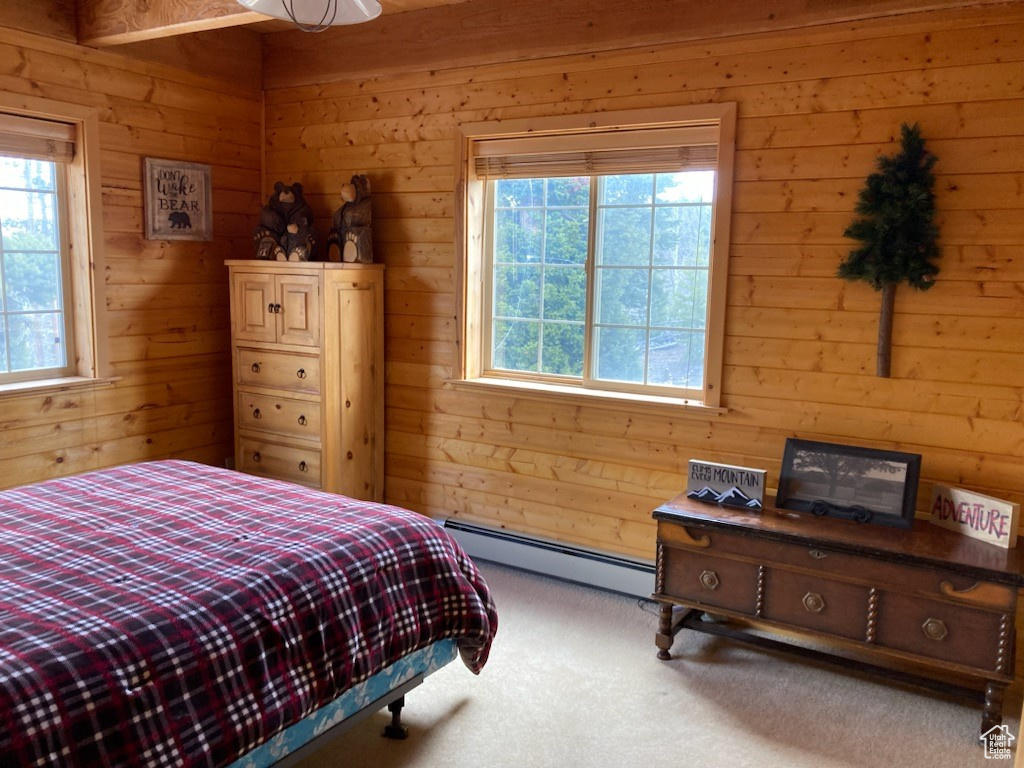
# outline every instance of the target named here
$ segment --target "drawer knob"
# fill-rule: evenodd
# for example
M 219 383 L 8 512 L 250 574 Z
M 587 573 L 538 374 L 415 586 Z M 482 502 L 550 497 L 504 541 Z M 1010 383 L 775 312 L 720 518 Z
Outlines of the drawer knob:
M 806 610 L 811 613 L 821 613 L 825 608 L 825 602 L 820 594 L 809 592 L 803 598 L 802 602 L 805 609 Z
M 699 581 L 701 585 L 704 589 L 711 590 L 717 589 L 720 583 L 718 575 L 714 571 L 706 570 L 700 574 Z
M 261 369 L 261 366 L 259 362 L 254 362 L 251 367 L 252 372 L 255 373 L 259 373 Z
M 259 408 L 255 408 L 252 413 L 252 418 L 256 420 L 262 419 L 261 418 L 261 412 Z
M 300 461 L 298 467 L 301 472 L 306 472 L 307 470 L 307 463 L 304 461 Z
M 307 375 L 305 369 L 303 368 L 299 368 L 301 369 L 298 369 L 296 374 L 299 379 L 305 379 Z
M 304 415 L 300 415 L 297 420 L 298 424 L 304 427 L 307 423 L 307 419 Z
M 934 618 L 927 618 L 921 627 L 926 637 L 935 641 L 942 641 L 948 636 L 948 628 L 942 620 Z
M 262 458 L 260 452 L 256 451 L 258 452 L 254 452 L 252 456 L 252 460 L 256 463 L 260 463 Z
M 813 558 L 817 560 L 825 559 L 828 556 L 827 553 L 822 551 L 818 549 L 809 549 L 809 555 Z

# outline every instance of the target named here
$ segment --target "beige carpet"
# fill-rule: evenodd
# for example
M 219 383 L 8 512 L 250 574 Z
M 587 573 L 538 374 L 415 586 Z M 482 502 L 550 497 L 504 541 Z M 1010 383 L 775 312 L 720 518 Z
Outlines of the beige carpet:
M 476 678 L 457 660 L 429 678 L 408 696 L 404 720 L 410 727 L 410 739 L 400 743 L 379 736 L 388 716 L 385 709 L 301 764 L 301 768 L 442 768 L 450 765 L 489 768 L 627 768 L 631 766 L 775 768 L 822 768 L 834 766 L 930 768 L 1007 765 L 1009 761 L 987 761 L 975 739 L 981 714 L 975 706 L 889 685 L 729 641 L 684 631 L 677 637 L 671 662 L 657 661 L 653 637 L 657 621 L 652 604 L 484 563 L 482 567 L 498 606 L 500 626 L 488 667 Z M 1020 704 L 1019 699 L 1007 701 L 1005 722 L 1017 733 Z

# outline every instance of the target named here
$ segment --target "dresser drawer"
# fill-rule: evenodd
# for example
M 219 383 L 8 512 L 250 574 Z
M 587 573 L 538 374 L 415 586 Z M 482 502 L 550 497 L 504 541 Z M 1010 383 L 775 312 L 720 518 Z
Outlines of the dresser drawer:
M 756 609 L 758 578 L 758 568 L 741 562 L 664 547 L 664 592 L 666 596 L 706 606 L 726 609 L 753 615 Z
M 318 402 L 293 399 L 240 391 L 237 396 L 237 414 L 238 428 L 246 430 L 259 430 L 282 435 L 316 440 L 320 439 L 321 431 L 320 406 Z
M 1001 615 L 997 613 L 932 601 L 894 593 L 884 593 L 880 596 L 878 614 L 877 645 L 963 665 L 984 671 L 1006 673 L 1010 667 L 1001 670 L 997 668 Z M 1007 619 L 1007 633 L 1013 633 L 1013 617 L 1011 613 Z M 1009 665 L 1012 647 L 1006 651 L 1004 665 Z
M 239 441 L 239 454 L 236 459 L 237 468 L 246 473 L 276 478 L 319 488 L 321 481 L 321 455 L 319 450 L 315 449 L 287 445 L 241 437 Z
M 246 348 L 237 349 L 238 361 L 237 375 L 239 385 L 254 386 L 317 394 L 320 390 L 320 359 L 316 356 Z
M 869 589 L 862 586 L 824 579 L 815 576 L 774 569 L 769 569 L 766 575 L 763 617 L 797 627 L 863 642 L 866 636 Z

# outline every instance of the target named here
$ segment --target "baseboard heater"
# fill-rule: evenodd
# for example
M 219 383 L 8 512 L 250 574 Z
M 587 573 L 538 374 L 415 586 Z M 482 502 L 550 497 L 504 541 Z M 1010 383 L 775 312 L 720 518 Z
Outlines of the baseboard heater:
M 576 546 L 556 541 L 460 521 L 453 517 L 439 521 L 473 560 L 488 561 L 633 596 L 648 597 L 654 590 L 655 567 L 653 562 Z

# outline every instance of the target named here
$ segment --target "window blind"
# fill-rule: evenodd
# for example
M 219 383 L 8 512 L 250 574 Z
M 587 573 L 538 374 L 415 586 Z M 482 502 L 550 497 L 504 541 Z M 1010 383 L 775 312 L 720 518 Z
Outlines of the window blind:
M 477 140 L 473 144 L 473 166 L 477 178 L 527 178 L 581 176 L 692 170 L 715 170 L 718 158 L 718 128 L 717 124 L 681 127 L 530 135 Z
M 75 127 L 70 124 L 50 120 L 0 113 L 0 155 L 56 162 L 69 162 L 74 158 L 75 146 Z

